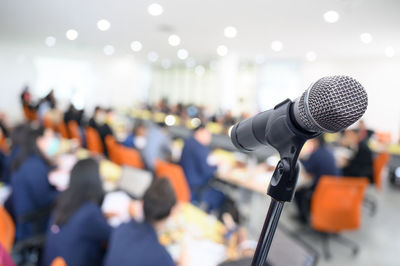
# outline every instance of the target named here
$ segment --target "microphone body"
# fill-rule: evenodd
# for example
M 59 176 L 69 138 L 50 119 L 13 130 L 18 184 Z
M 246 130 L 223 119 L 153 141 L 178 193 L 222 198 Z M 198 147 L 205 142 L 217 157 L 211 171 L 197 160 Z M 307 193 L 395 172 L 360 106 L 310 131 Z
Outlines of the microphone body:
M 337 132 L 346 128 L 358 120 L 365 113 L 368 102 L 367 95 L 361 84 L 351 77 L 343 76 L 323 77 L 312 85 L 298 98 L 294 102 L 287 100 L 279 104 L 273 109 L 262 112 L 253 117 L 237 123 L 231 130 L 231 139 L 236 148 L 242 151 L 249 152 L 266 145 L 271 145 L 279 151 L 281 145 L 289 135 L 295 134 L 300 138 L 310 139 L 317 136 L 323 132 Z M 279 109 L 286 104 L 290 106 L 284 115 Z

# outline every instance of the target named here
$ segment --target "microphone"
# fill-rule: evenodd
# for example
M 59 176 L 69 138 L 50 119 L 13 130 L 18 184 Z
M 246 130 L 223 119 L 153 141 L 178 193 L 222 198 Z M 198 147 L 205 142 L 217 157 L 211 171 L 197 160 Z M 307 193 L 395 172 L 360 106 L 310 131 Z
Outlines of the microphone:
M 242 151 L 249 152 L 266 145 L 270 145 L 279 150 L 286 143 L 293 142 L 293 137 L 297 137 L 303 139 L 309 139 L 317 136 L 323 132 L 333 133 L 343 130 L 360 119 L 367 109 L 368 101 L 367 93 L 361 84 L 353 78 L 346 76 L 330 76 L 328 77 L 323 77 L 313 84 L 298 98 L 294 102 L 287 100 L 279 104 L 272 109 L 260 113 L 251 118 L 247 119 L 236 124 L 230 131 L 230 137 L 235 147 Z M 283 106 L 287 106 L 288 111 L 281 110 Z

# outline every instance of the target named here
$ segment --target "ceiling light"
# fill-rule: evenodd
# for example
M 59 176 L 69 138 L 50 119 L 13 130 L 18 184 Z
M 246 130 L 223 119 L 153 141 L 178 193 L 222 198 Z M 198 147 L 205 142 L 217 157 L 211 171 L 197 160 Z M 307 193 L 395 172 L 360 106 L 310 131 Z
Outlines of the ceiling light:
M 52 36 L 48 36 L 45 40 L 45 42 L 46 46 L 51 47 L 53 47 L 56 43 L 56 38 Z
M 79 35 L 77 31 L 73 29 L 71 29 L 67 31 L 66 34 L 67 39 L 71 40 L 75 40 L 77 39 Z
M 153 16 L 157 16 L 161 15 L 164 11 L 162 6 L 161 5 L 157 3 L 154 3 L 148 6 L 148 13 Z
M 195 67 L 195 74 L 198 76 L 203 76 L 205 74 L 205 70 L 204 66 L 200 65 L 199 65 Z
M 310 61 L 311 62 L 316 60 L 317 56 L 317 54 L 315 52 L 311 51 L 310 51 L 306 53 L 306 57 L 307 61 Z
M 172 46 L 178 46 L 180 44 L 181 40 L 179 36 L 174 34 L 172 35 L 170 35 L 168 39 L 168 43 Z
M 110 56 L 114 54 L 115 50 L 115 48 L 111 45 L 107 45 L 105 46 L 104 46 L 103 50 L 105 55 Z
M 142 46 L 141 42 L 137 41 L 133 41 L 130 46 L 133 51 L 135 52 L 139 52 L 141 50 L 143 46 Z
M 371 34 L 369 33 L 363 33 L 360 35 L 360 39 L 363 43 L 368 44 L 373 40 L 371 39 L 373 39 Z
M 177 51 L 177 55 L 179 59 L 184 60 L 187 58 L 188 58 L 189 54 L 187 50 L 185 49 L 180 49 Z
M 159 57 L 157 53 L 153 51 L 152 51 L 148 53 L 147 57 L 150 62 L 155 62 L 157 61 Z
M 334 23 L 338 21 L 340 17 L 339 13 L 333 10 L 331 10 L 326 12 L 325 12 L 323 16 L 325 21 L 328 23 Z
M 109 29 L 111 25 L 109 21 L 105 19 L 102 19 L 97 22 L 97 26 L 100 31 L 105 31 L 109 30 Z
M 282 42 L 275 40 L 277 41 L 273 41 L 271 44 L 271 48 L 273 51 L 278 52 L 282 50 L 283 46 Z
M 219 45 L 217 48 L 217 54 L 220 56 L 226 56 L 228 53 L 228 48 L 224 45 Z
M 236 28 L 232 26 L 229 26 L 224 29 L 224 33 L 225 37 L 230 38 L 235 38 L 237 35 L 237 30 Z
M 395 52 L 394 48 L 389 46 L 390 47 L 386 47 L 385 51 L 385 55 L 388 57 L 394 57 L 395 53 Z

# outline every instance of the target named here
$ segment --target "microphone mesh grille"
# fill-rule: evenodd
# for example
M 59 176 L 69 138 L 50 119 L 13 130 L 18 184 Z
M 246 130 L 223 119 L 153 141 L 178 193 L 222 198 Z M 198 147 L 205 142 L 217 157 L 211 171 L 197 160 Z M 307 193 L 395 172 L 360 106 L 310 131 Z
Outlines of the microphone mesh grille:
M 307 98 L 307 90 L 301 97 L 299 103 L 299 116 L 303 123 L 309 130 L 319 132 L 321 131 L 336 132 L 343 130 L 360 119 L 367 109 L 368 101 L 366 92 L 361 84 L 353 78 L 345 76 L 332 76 L 319 79 L 309 90 Z

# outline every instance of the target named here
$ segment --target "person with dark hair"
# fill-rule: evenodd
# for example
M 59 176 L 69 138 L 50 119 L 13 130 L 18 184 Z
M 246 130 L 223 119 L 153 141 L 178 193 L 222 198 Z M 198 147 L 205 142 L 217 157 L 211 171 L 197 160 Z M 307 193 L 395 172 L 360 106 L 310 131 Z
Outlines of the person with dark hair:
M 209 146 L 211 142 L 212 135 L 205 125 L 202 124 L 195 128 L 192 136 L 185 140 L 181 156 L 180 164 L 183 169 L 191 191 L 192 198 L 192 202 L 197 204 L 204 203 L 209 211 L 216 209 L 222 204 L 224 197 L 222 193 L 209 186 L 209 182 L 214 176 L 217 169 L 217 165 L 210 165 L 209 160 L 210 150 Z
M 142 150 L 146 144 L 147 127 L 146 126 L 143 121 L 138 121 L 135 125 L 131 133 L 129 133 L 125 139 L 121 144 L 127 147 L 132 148 L 136 148 L 140 150 Z
M 59 256 L 63 258 L 68 265 L 96 266 L 102 264 L 104 252 L 104 248 L 108 241 L 111 231 L 111 229 L 101 211 L 101 206 L 104 196 L 102 185 L 99 172 L 99 164 L 93 159 L 85 159 L 77 162 L 70 173 L 70 178 L 69 187 L 59 196 L 53 213 L 48 231 L 44 252 L 44 265 L 50 265 L 53 260 Z
M 51 159 L 55 156 L 58 151 L 60 142 L 51 129 L 44 129 L 42 126 L 30 125 L 25 141 L 21 146 L 17 156 L 11 165 L 11 172 L 12 200 L 17 223 L 16 239 L 20 240 L 33 235 L 33 224 L 21 222 L 20 219 L 23 215 L 31 214 L 51 207 L 57 197 L 58 193 L 50 184 L 48 180 L 48 174 L 52 168 Z M 44 219 L 42 230 L 45 231 L 48 219 Z
M 355 177 L 367 177 L 370 181 L 370 183 L 373 183 L 373 155 L 371 150 L 368 145 L 368 137 L 360 137 L 358 130 L 345 130 L 342 140 L 342 144 L 348 147 L 354 151 L 354 155 L 348 160 L 344 163 L 344 167 L 342 169 L 344 176 Z
M 167 126 L 165 123 L 161 122 L 153 126 L 148 129 L 146 140 L 146 144 L 143 150 L 143 156 L 144 162 L 146 166 L 149 170 L 154 170 L 155 159 L 160 159 L 165 161 L 169 161 L 172 153 L 172 141 L 168 133 Z
M 105 110 L 98 106 L 95 109 L 93 117 L 89 120 L 89 126 L 97 130 L 98 133 L 102 141 L 104 152 L 106 156 L 108 154 L 107 149 L 105 142 L 105 138 L 109 135 L 113 135 L 112 129 L 110 127 L 106 122 L 107 120 L 107 114 Z
M 161 230 L 166 222 L 172 210 L 176 203 L 175 195 L 171 185 L 167 179 L 156 179 L 147 190 L 143 198 L 143 207 L 145 222 L 139 222 L 132 220 L 128 223 L 122 225 L 115 230 L 112 234 L 108 251 L 106 257 L 104 266 L 112 266 L 116 265 L 121 266 L 143 265 L 150 266 L 171 266 L 175 265 L 173 260 L 165 248 L 159 242 L 157 232 Z
M 93 113 L 93 116 L 90 118 L 88 126 L 93 128 L 97 130 L 98 130 L 98 123 L 106 121 L 101 118 L 100 117 L 102 110 L 100 106 L 96 106 Z
M 313 193 L 316 187 L 321 176 L 325 175 L 336 176 L 340 176 L 341 172 L 336 163 L 333 153 L 330 149 L 326 144 L 325 139 L 323 134 L 318 137 L 308 141 L 313 146 L 313 150 L 310 155 L 307 159 L 301 156 L 300 160 L 305 171 L 305 175 L 311 178 L 311 182 L 307 185 L 298 189 L 295 194 L 295 201 L 299 211 L 299 218 L 301 222 L 307 222 L 309 218 L 310 210 L 310 204 Z

